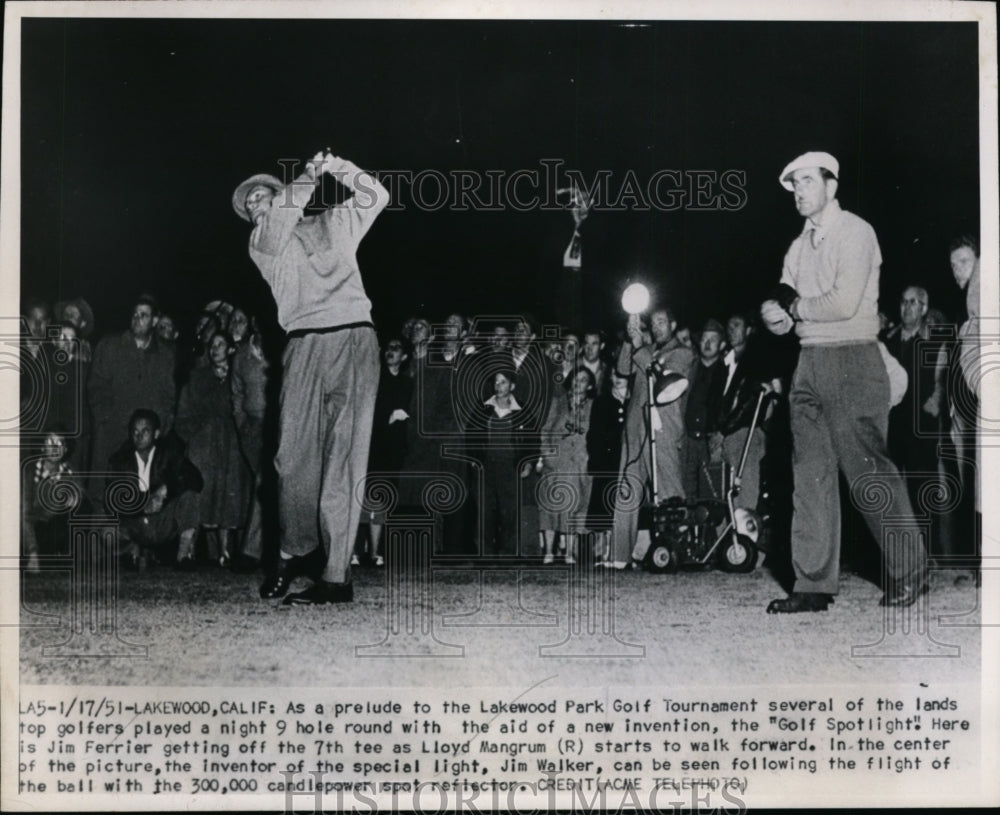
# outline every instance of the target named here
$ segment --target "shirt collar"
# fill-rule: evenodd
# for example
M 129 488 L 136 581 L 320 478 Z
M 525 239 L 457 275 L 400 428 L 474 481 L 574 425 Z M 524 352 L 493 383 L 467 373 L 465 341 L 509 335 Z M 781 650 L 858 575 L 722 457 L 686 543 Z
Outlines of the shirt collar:
M 916 337 L 927 338 L 927 333 L 925 330 L 927 324 L 925 320 L 922 320 L 919 326 L 915 330 L 911 331 L 908 330 L 900 323 L 900 340 L 907 341 Z
M 830 200 L 821 212 L 818 219 L 818 223 L 814 223 L 809 217 L 805 219 L 803 230 L 803 234 L 807 234 L 815 229 L 820 234 L 824 234 L 839 218 L 842 211 L 838 200 L 835 198 Z
M 138 473 L 141 484 L 140 488 L 142 492 L 147 492 L 151 486 L 149 482 L 152 465 L 156 449 L 155 445 L 150 449 L 147 461 L 143 461 L 138 451 L 133 452 L 138 466 Z
M 511 404 L 507 410 L 512 411 L 521 410 L 521 406 L 517 402 L 515 397 L 511 394 L 510 400 Z M 486 405 L 500 409 L 497 403 L 497 399 L 496 395 L 492 395 L 485 403 Z

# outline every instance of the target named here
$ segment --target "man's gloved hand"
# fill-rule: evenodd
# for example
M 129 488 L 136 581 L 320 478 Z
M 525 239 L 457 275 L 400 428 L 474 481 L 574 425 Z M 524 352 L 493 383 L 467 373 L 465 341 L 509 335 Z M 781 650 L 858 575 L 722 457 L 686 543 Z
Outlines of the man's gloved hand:
M 791 286 L 782 283 L 774 288 L 767 299 L 776 301 L 790 316 L 794 317 L 792 310 L 792 305 L 799 297 L 797 291 Z

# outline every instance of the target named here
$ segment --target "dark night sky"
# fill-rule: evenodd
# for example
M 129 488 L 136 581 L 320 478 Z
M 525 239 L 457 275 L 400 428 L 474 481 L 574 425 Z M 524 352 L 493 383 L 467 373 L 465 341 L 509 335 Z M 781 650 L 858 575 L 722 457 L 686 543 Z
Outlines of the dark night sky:
M 133 296 L 150 289 L 171 309 L 191 311 L 215 296 L 239 297 L 270 314 L 270 296 L 246 254 L 249 227 L 232 213 L 229 196 L 238 182 L 255 171 L 279 172 L 278 158 L 304 159 L 325 146 L 372 170 L 540 170 L 539 159 L 557 157 L 589 178 L 602 167 L 611 170 L 613 191 L 631 169 L 643 183 L 658 169 L 746 171 L 746 205 L 738 212 L 594 212 L 586 224 L 584 258 L 615 318 L 620 285 L 628 277 L 647 279 L 693 323 L 755 303 L 778 278 L 783 251 L 802 225 L 776 175 L 788 160 L 808 149 L 828 149 L 842 161 L 840 201 L 875 225 L 884 253 L 882 300 L 894 312 L 900 286 L 911 280 L 926 282 L 934 300 L 951 309 L 960 302 L 947 269 L 947 243 L 954 235 L 979 229 L 977 32 L 974 24 L 658 22 L 642 28 L 599 22 L 60 20 L 24 20 L 22 76 L 22 290 L 55 298 L 83 294 L 95 308 L 100 332 L 124 327 Z M 439 320 L 451 310 L 493 314 L 526 308 L 551 320 L 554 286 L 573 222 L 566 212 L 425 212 L 409 208 L 383 214 L 364 243 L 359 257 L 378 323 L 385 327 L 414 312 Z

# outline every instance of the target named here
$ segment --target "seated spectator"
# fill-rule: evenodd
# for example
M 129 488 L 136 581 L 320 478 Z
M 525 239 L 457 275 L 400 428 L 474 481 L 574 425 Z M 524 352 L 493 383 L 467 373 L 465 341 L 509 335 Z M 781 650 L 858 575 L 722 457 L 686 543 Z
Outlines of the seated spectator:
M 39 557 L 43 549 L 50 553 L 67 551 L 68 517 L 76 510 L 89 512 L 82 485 L 70 463 L 70 457 L 73 451 L 73 439 L 61 430 L 53 430 L 45 439 L 43 457 L 22 467 L 22 519 L 23 553 L 25 557 L 25 571 L 31 573 L 40 571 Z
M 184 453 L 183 445 L 175 435 L 161 437 L 160 417 L 152 410 L 138 409 L 132 413 L 128 423 L 129 437 L 111 457 L 109 464 L 113 472 L 135 476 L 138 480 L 138 489 L 146 497 L 142 509 L 130 514 L 119 513 L 122 553 L 135 568 L 144 569 L 149 554 L 164 550 L 179 535 L 176 557 L 177 568 L 188 571 L 194 568 L 194 552 L 199 523 L 199 492 L 203 486 L 201 474 Z
M 208 530 L 208 559 L 227 566 L 235 553 L 235 531 L 245 526 L 250 492 L 249 473 L 241 452 L 233 412 L 230 378 L 230 355 L 233 349 L 231 340 L 226 333 L 215 333 L 210 341 L 208 365 L 195 368 L 178 401 L 176 432 L 187 442 L 189 457 L 201 472 L 204 480 L 199 512 L 201 524 Z

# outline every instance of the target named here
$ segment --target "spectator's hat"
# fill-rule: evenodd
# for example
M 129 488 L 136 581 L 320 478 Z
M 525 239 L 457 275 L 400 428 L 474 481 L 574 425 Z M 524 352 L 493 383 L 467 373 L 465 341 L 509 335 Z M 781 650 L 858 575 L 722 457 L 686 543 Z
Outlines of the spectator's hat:
M 793 191 L 793 185 L 791 179 L 792 174 L 797 170 L 813 167 L 817 167 L 828 170 L 835 178 L 839 178 L 839 162 L 835 157 L 826 152 L 814 152 L 804 153 L 796 158 L 786 166 L 779 176 L 780 183 L 786 190 Z
M 710 318 L 703 327 L 701 333 L 703 335 L 708 332 L 714 332 L 718 334 L 722 337 L 725 337 L 725 330 L 720 322 L 714 318 Z
M 246 208 L 246 198 L 250 191 L 256 186 L 260 185 L 272 188 L 276 193 L 285 186 L 277 177 L 266 173 L 260 173 L 252 176 L 240 183 L 233 193 L 232 200 L 233 208 L 240 217 L 249 222 L 251 220 Z
M 93 331 L 95 326 L 94 321 L 94 314 L 88 302 L 82 298 L 76 298 L 71 300 L 55 302 L 54 311 L 55 320 L 62 322 L 66 322 L 63 315 L 66 307 L 71 306 L 75 306 L 79 312 L 83 324 L 79 330 L 79 336 L 83 339 L 87 339 Z

